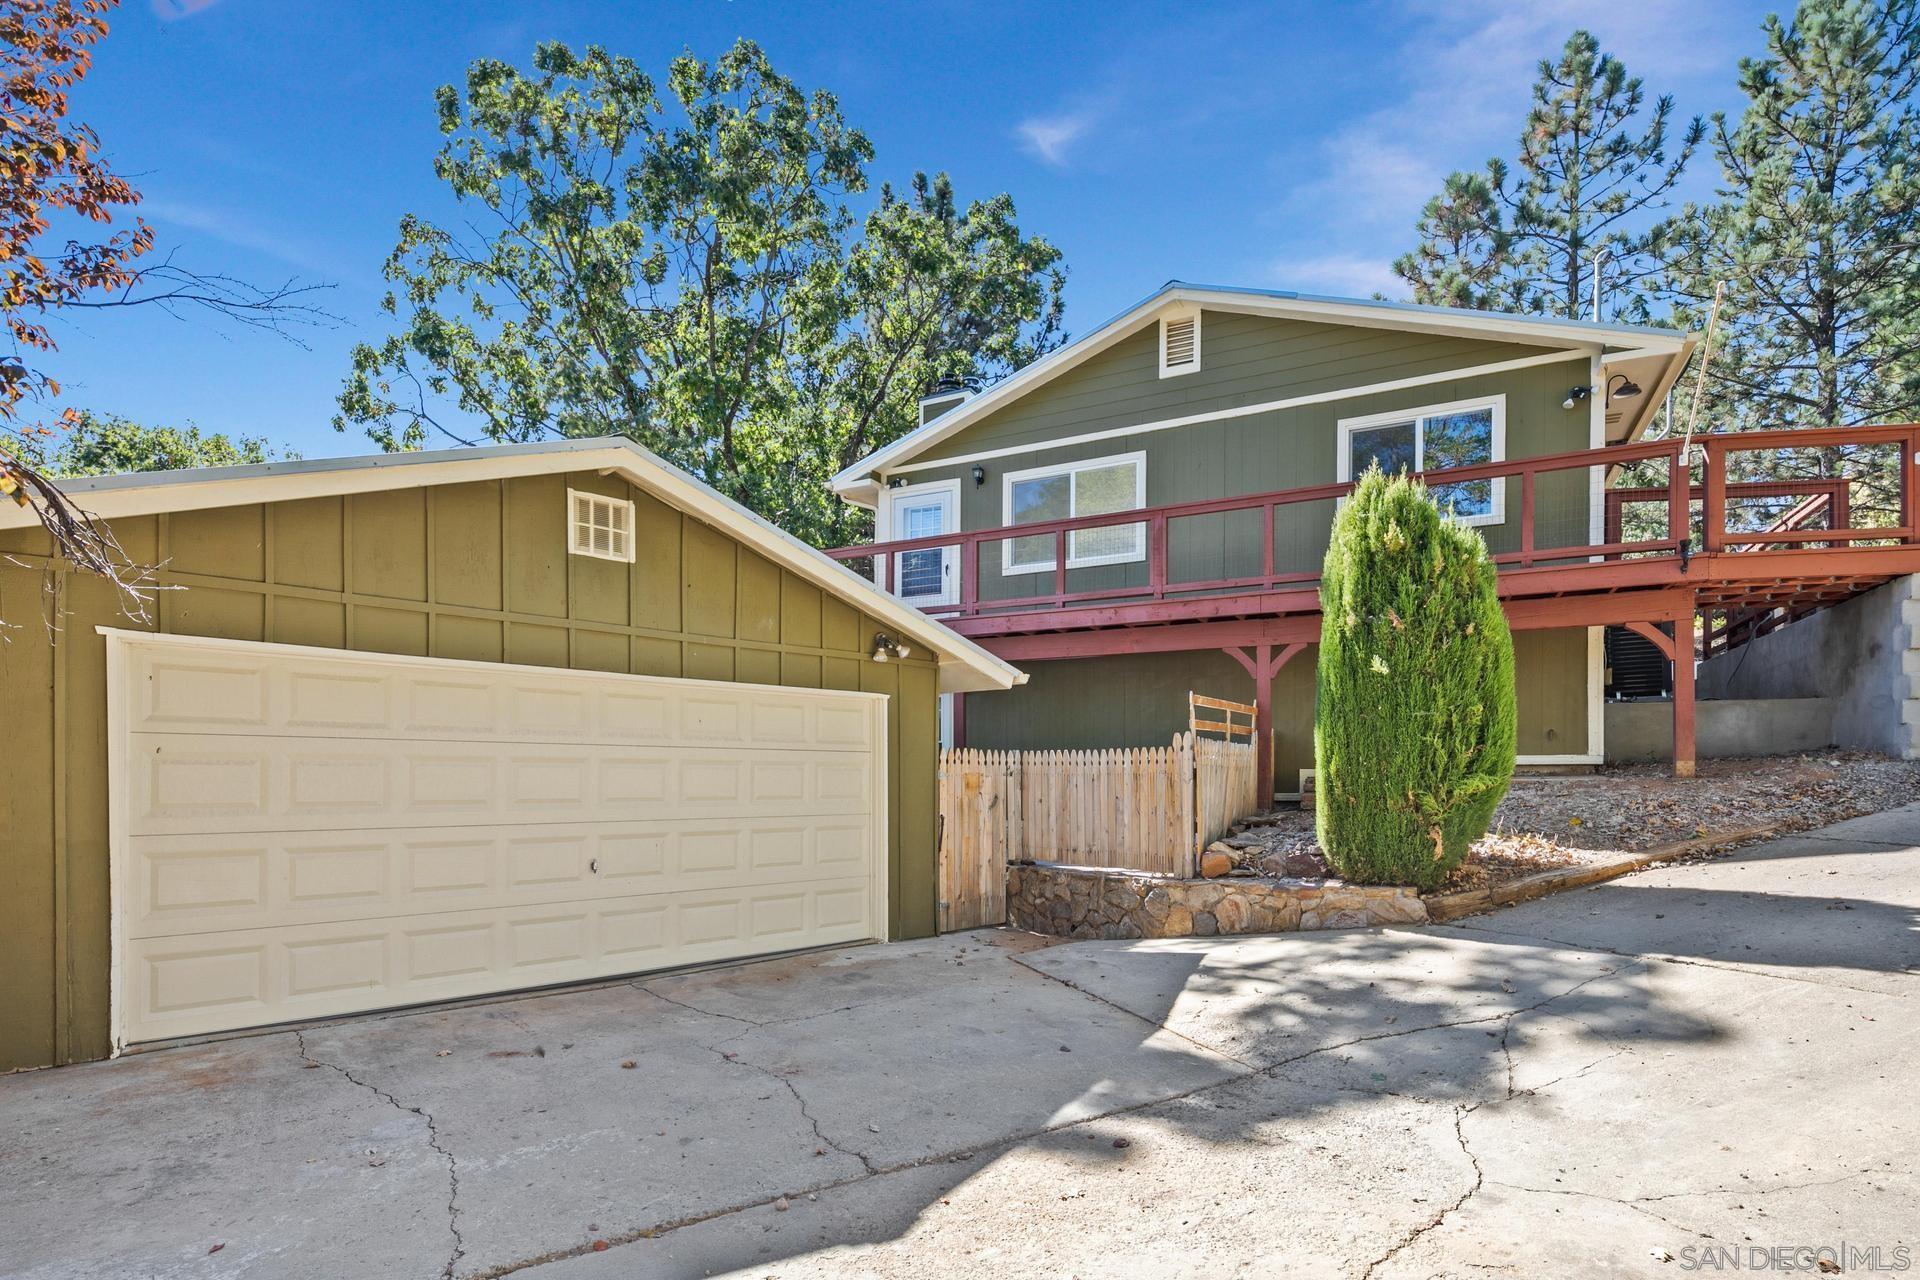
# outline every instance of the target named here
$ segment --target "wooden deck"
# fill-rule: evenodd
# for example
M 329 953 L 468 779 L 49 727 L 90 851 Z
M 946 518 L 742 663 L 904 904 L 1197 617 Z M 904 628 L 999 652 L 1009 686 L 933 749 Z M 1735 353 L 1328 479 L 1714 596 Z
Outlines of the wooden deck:
M 1429 486 L 1501 481 L 1506 520 L 1488 530 L 1510 625 L 1516 630 L 1621 625 L 1647 637 L 1672 661 L 1676 647 L 1661 623 L 1685 638 L 1685 660 L 1674 663 L 1675 771 L 1693 773 L 1693 662 L 1920 568 L 1920 423 L 1695 436 L 1689 460 L 1682 440 L 1669 439 L 1427 472 Z M 864 566 L 891 592 L 900 554 L 939 549 L 957 561 L 958 585 L 951 602 L 925 610 L 1011 662 L 1125 653 L 1226 649 L 1255 679 L 1263 748 L 1270 744 L 1269 682 L 1286 661 L 1320 636 L 1318 569 L 1282 566 L 1276 533 L 1306 503 L 1333 506 L 1352 486 L 1333 484 L 846 548 L 828 554 Z M 1259 523 L 1260 570 L 1238 576 L 1188 579 L 1172 574 L 1169 547 L 1187 521 L 1232 518 Z M 1145 553 L 1123 585 L 1081 586 L 1089 571 L 1069 566 L 1069 539 L 1083 530 L 1140 527 Z M 997 595 L 980 570 L 990 546 L 1043 537 L 1054 542 L 1046 591 Z M 1570 484 L 1585 484 L 1590 511 L 1584 536 L 1568 536 L 1563 513 L 1539 498 L 1544 488 L 1564 494 Z M 1766 480 L 1744 480 L 1758 456 L 1771 459 Z M 1260 777 L 1271 779 L 1271 762 L 1263 750 Z

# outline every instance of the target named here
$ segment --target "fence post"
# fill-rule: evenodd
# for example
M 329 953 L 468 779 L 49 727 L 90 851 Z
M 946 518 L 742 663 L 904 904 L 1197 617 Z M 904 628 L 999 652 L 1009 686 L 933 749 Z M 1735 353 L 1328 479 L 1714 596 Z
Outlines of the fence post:
M 1171 753 L 1178 771 L 1180 804 L 1180 830 L 1185 833 L 1189 865 L 1186 872 L 1190 878 L 1197 870 L 1200 832 L 1198 824 L 1198 805 L 1195 790 L 1194 746 L 1195 735 L 1191 731 L 1174 737 Z

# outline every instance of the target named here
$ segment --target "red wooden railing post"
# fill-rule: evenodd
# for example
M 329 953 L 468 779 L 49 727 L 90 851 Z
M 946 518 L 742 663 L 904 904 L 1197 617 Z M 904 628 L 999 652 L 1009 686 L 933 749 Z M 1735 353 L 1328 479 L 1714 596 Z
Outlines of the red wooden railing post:
M 1532 564 L 1535 547 L 1535 512 L 1536 508 L 1535 473 L 1531 468 L 1522 472 L 1522 487 L 1520 543 L 1521 565 L 1526 568 Z
M 1669 515 L 1668 536 L 1678 549 L 1690 540 L 1690 512 L 1692 487 L 1687 456 L 1687 446 L 1683 441 L 1675 449 L 1670 458 L 1668 496 Z
M 1055 596 L 1054 603 L 1056 607 L 1064 607 L 1067 590 L 1067 562 L 1066 549 L 1069 535 L 1063 530 L 1056 530 L 1054 534 L 1055 584 Z
M 981 539 L 966 539 L 960 546 L 961 573 L 961 601 L 963 612 L 970 614 L 977 612 L 979 596 L 980 562 Z
M 1275 549 L 1274 545 L 1276 504 L 1269 502 L 1262 506 L 1262 563 L 1261 576 L 1264 584 L 1270 584 L 1275 572 Z
M 1908 430 L 1902 441 L 1902 526 L 1908 531 L 1903 541 L 1920 543 L 1920 426 Z
M 1710 553 L 1721 551 L 1725 535 L 1726 466 L 1727 452 L 1717 441 L 1706 440 L 1701 442 L 1704 452 L 1703 499 L 1703 550 Z
M 1164 513 L 1156 513 L 1149 524 L 1149 584 L 1153 598 L 1159 599 L 1164 597 L 1167 584 L 1167 554 L 1168 522 Z

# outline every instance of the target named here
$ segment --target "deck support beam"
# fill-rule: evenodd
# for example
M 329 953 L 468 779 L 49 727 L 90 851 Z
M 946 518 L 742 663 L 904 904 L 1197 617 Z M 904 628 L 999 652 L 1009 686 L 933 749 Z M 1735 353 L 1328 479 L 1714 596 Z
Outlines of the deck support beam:
M 1307 647 L 1305 643 L 1295 642 L 1277 648 L 1271 644 L 1258 644 L 1250 654 L 1246 649 L 1229 647 L 1223 650 L 1247 671 L 1255 686 L 1254 736 L 1256 751 L 1256 776 L 1257 794 L 1263 808 L 1270 807 L 1274 793 L 1272 681 L 1282 667 L 1292 658 Z
M 1627 628 L 1652 643 L 1672 664 L 1672 691 L 1673 739 L 1672 771 L 1676 778 L 1696 777 L 1696 722 L 1693 629 L 1693 609 L 1689 607 L 1671 619 L 1673 634 L 1669 636 L 1653 623 L 1644 621 L 1628 621 Z

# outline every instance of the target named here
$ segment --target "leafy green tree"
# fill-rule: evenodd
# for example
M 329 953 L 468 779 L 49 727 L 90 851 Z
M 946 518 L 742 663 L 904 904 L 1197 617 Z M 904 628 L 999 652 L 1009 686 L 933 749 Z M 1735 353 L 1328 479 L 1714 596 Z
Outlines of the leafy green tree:
M 775 71 L 757 45 L 743 40 L 712 64 L 687 55 L 672 62 L 664 94 L 631 59 L 543 43 L 530 74 L 492 59 L 472 64 L 463 92 L 444 86 L 437 97 L 445 142 L 435 169 L 470 215 L 457 230 L 409 214 L 385 273 L 398 286 L 386 304 L 405 326 L 383 342 L 356 347 L 334 424 L 360 423 L 385 448 L 416 448 L 435 430 L 459 440 L 469 422 L 490 440 L 626 434 L 805 538 L 839 540 L 847 522 L 824 483 L 844 463 L 912 427 L 914 404 L 939 376 L 992 377 L 1058 342 L 1059 254 L 1043 240 L 1021 236 L 1005 196 L 957 212 L 946 179 L 917 180 L 912 199 L 883 195 L 863 225 L 847 203 L 866 189 L 871 147 L 826 92 L 807 93 Z
M 1714 116 L 1711 143 L 1723 175 L 1716 202 L 1686 206 L 1667 230 L 1667 286 L 1682 324 L 1703 327 L 1717 287 L 1724 281 L 1725 297 L 1699 417 L 1704 429 L 1722 430 L 1911 420 L 1920 406 L 1920 115 L 1912 96 L 1920 70 L 1920 13 L 1914 0 L 1804 0 L 1790 22 L 1769 16 L 1764 25 L 1767 53 L 1740 63 L 1740 85 L 1749 102 L 1736 120 Z
M 1389 477 L 1371 467 L 1336 517 L 1322 576 L 1323 635 L 1319 651 L 1315 741 L 1317 830 L 1320 845 L 1343 876 L 1357 882 L 1439 886 L 1459 864 L 1473 841 L 1484 833 L 1515 769 L 1516 731 L 1513 646 L 1497 595 L 1494 566 L 1478 532 L 1444 516 L 1424 486 L 1404 476 Z
M 191 422 L 182 427 L 148 426 L 117 415 L 78 411 L 72 422 L 51 438 L 28 440 L 29 463 L 43 473 L 60 478 L 260 463 L 299 455 L 276 449 L 264 438 L 226 435 L 218 432 L 204 432 Z
M 1477 282 L 1471 295 L 1485 303 L 1529 313 L 1582 318 L 1590 313 L 1590 274 L 1595 255 L 1604 249 L 1602 280 L 1613 299 L 1612 314 L 1644 319 L 1646 307 L 1639 285 L 1657 266 L 1651 213 L 1663 208 L 1703 135 L 1703 121 L 1692 119 L 1669 154 L 1673 99 L 1664 95 L 1648 106 L 1643 84 L 1585 30 L 1574 31 L 1556 61 L 1541 61 L 1513 168 L 1498 159 L 1488 161 L 1484 177 L 1457 172 L 1422 217 L 1420 247 L 1396 263 L 1395 270 L 1414 290 L 1416 301 L 1447 303 L 1461 281 Z

